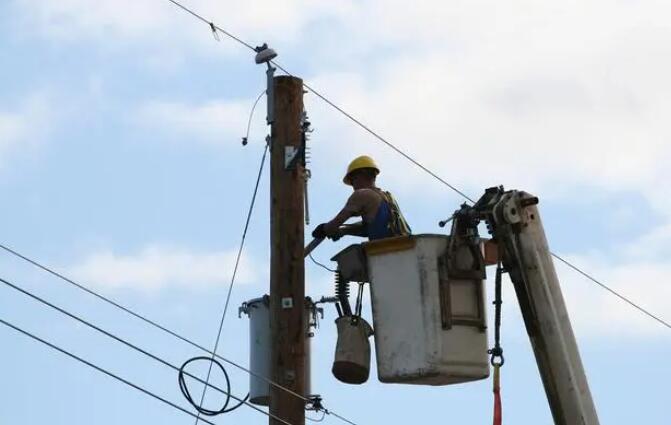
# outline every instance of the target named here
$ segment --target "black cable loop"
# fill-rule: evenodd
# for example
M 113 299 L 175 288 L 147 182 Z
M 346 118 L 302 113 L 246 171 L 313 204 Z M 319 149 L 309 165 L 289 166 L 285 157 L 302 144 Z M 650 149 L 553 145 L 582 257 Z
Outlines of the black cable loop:
M 182 394 L 193 407 L 201 414 L 208 416 L 215 416 L 233 411 L 244 405 L 249 398 L 249 392 L 244 399 L 238 401 L 238 404 L 232 407 L 228 408 L 231 398 L 231 389 L 230 378 L 224 366 L 216 360 L 205 356 L 198 356 L 190 359 L 183 363 L 179 370 L 178 381 Z M 225 400 L 222 408 L 218 410 L 213 410 L 207 409 L 196 403 L 193 399 L 186 383 L 184 376 L 186 375 L 191 377 L 194 375 L 185 373 L 185 368 L 191 363 L 198 361 L 210 361 L 222 371 L 226 383 Z M 209 386 L 207 382 L 205 386 Z

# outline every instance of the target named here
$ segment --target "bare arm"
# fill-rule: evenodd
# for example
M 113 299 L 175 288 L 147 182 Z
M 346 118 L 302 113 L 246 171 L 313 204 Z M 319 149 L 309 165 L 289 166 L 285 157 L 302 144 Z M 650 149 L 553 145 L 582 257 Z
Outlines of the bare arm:
M 338 234 L 339 228 L 342 225 L 351 217 L 354 216 L 352 212 L 346 209 L 343 209 L 330 221 L 325 225 L 324 230 L 327 236 L 335 236 Z
M 339 228 L 340 235 L 349 235 L 363 237 L 367 237 L 368 233 L 364 224 L 363 221 L 361 221 L 354 223 L 345 225 Z
M 363 237 L 367 236 L 366 228 L 362 222 L 352 224 L 343 226 L 347 220 L 352 217 L 362 215 L 362 207 L 361 192 L 355 191 L 348 200 L 344 208 L 330 221 L 324 224 L 323 229 L 325 235 L 336 239 L 344 235 L 362 236 Z

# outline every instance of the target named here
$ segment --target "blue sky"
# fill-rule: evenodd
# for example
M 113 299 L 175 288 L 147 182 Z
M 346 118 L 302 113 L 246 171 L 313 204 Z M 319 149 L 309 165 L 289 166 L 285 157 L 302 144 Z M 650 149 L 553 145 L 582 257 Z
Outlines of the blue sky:
M 669 5 L 664 2 L 549 1 L 469 2 L 231 2 L 196 0 L 184 2 L 253 44 L 267 42 L 280 53 L 280 62 L 473 198 L 493 184 L 537 193 L 551 248 L 668 320 L 671 226 L 668 196 L 671 127 L 666 116 L 671 105 Z M 254 117 L 250 145 L 240 146 L 250 108 L 265 85 L 264 70 L 254 64 L 251 52 L 225 38 L 216 42 L 207 27 L 162 0 L 10 0 L 0 4 L 0 77 L 5 83 L 0 94 L 0 197 L 3 201 L 3 242 L 45 263 L 202 344 L 213 344 L 266 133 L 262 102 Z M 667 423 L 670 332 L 559 264 L 558 270 L 602 424 Z M 5 379 L 0 423 L 149 423 L 182 424 L 193 419 L 7 329 L 0 329 Z M 438 232 L 437 222 L 455 210 L 462 200 L 308 93 L 305 100 L 313 125 L 310 195 L 312 225 L 330 218 L 349 195 L 340 179 L 349 159 L 363 152 L 374 156 L 381 165 L 380 185 L 394 192 L 416 233 Z M 380 384 L 374 370 L 367 385 L 355 388 L 339 383 L 329 374 L 335 342 L 334 312 L 329 309 L 313 342 L 313 390 L 323 395 L 327 407 L 359 423 L 488 423 L 491 419 L 491 381 L 435 388 Z M 7 288 L 1 288 L 0 316 L 183 405 L 174 372 L 68 320 Z M 177 364 L 200 353 L 8 255 L 0 255 L 2 276 Z M 502 373 L 504 419 L 511 424 L 551 424 L 551 417 L 515 299 L 506 281 L 503 334 L 507 363 Z M 239 277 L 224 328 L 220 354 L 246 365 L 248 354 L 247 320 L 236 317 L 240 303 L 268 292 L 268 174 L 264 174 Z M 332 294 L 330 274 L 307 263 L 307 286 L 312 297 Z M 214 422 L 267 423 L 259 413 L 245 407 Z M 322 245 L 314 254 L 325 261 L 352 240 Z M 247 376 L 230 368 L 236 395 L 247 393 Z

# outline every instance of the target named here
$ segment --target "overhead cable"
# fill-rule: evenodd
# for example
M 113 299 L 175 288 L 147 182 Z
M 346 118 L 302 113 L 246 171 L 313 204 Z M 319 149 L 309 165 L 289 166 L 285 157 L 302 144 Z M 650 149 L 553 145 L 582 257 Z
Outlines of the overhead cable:
M 377 139 L 386 145 L 416 166 L 431 176 L 444 185 L 471 202 L 475 204 L 475 201 L 459 189 L 419 162 L 411 156 L 392 143 L 358 119 L 352 115 L 316 90 L 311 86 L 304 82 L 303 84 L 304 88 L 311 92 L 337 111 Z M 292 74 L 278 63 L 274 61 L 272 63 L 279 69 L 291 76 Z
M 263 90 L 256 99 L 253 105 L 249 116 L 247 125 L 246 134 L 243 138 L 242 141 L 243 146 L 247 145 L 249 137 L 252 120 L 258 103 L 262 97 L 266 94 L 266 90 Z
M 309 91 L 364 130 L 399 154 L 419 168 L 453 191 L 472 203 L 476 202 L 461 190 L 448 182 L 395 145 L 390 142 L 368 126 L 303 81 L 303 86 Z M 615 291 L 611 288 L 600 282 L 579 268 L 555 254 L 551 254 L 556 258 L 601 287 L 634 307 L 655 320 L 670 328 L 671 325 Z M 224 34 L 248 48 L 255 50 L 252 46 L 229 32 L 215 26 L 218 29 Z M 174 0 L 168 0 L 199 19 L 205 23 L 210 24 L 207 20 Z M 287 74 L 292 76 L 294 75 L 276 61 L 271 61 L 272 64 Z
M 195 417 L 197 415 L 176 404 L 140 386 L 84 359 L 33 334 L 1 318 L 0 319 L 0 324 L 4 325 L 47 346 L 68 356 L 98 371 L 123 383 L 139 391 L 164 403 L 191 416 Z M 203 421 L 211 425 L 217 425 L 212 422 L 203 419 Z
M 304 88 L 309 91 L 353 122 L 364 130 L 399 154 L 446 186 L 466 199 L 474 203 L 475 201 L 463 192 L 432 171 L 408 154 L 390 142 L 385 138 L 339 106 L 308 84 L 303 82 Z M 166 0 L 168 1 L 206 24 L 211 28 L 215 28 L 235 41 L 253 51 L 257 51 L 254 47 L 237 36 L 213 23 L 204 18 L 203 16 L 188 8 L 175 0 Z M 289 76 L 293 76 L 293 74 L 275 60 L 270 62 Z
M 226 404 L 228 404 L 228 400 L 232 398 L 242 404 L 246 405 L 263 414 L 268 416 L 269 414 L 243 399 L 232 394 L 230 390 L 230 383 L 227 372 L 222 368 L 227 386 L 228 390 L 224 390 L 214 385 L 210 384 L 198 377 L 183 370 L 183 369 L 172 364 L 160 357 L 108 331 L 48 301 L 5 279 L 0 278 L 0 282 L 20 293 L 94 330 L 168 367 L 180 373 L 180 381 L 184 381 L 181 375 L 185 375 L 201 383 L 218 391 L 226 396 Z M 288 425 L 292 425 L 273 415 L 271 417 L 280 421 Z M 191 415 L 197 417 L 196 413 Z
M 330 268 L 324 264 L 320 262 L 313 257 L 312 253 L 311 252 L 308 256 L 314 264 L 326 270 L 327 271 L 334 273 L 336 272 L 336 270 Z
M 209 381 L 212 369 L 215 362 L 215 354 L 218 348 L 225 319 L 228 309 L 233 288 L 237 274 L 241 257 L 244 247 L 246 237 L 254 208 L 259 186 L 263 171 L 267 154 L 269 147 L 266 142 L 259 168 L 250 204 L 248 210 L 239 248 L 237 254 L 233 271 L 220 321 L 216 339 L 212 352 L 212 356 L 209 363 L 206 379 L 206 385 Z M 193 406 L 197 408 L 198 412 L 195 423 L 197 425 L 201 413 L 212 416 L 211 411 L 206 409 L 202 409 L 202 405 L 204 401 L 208 386 L 204 386 L 199 405 L 194 404 L 190 394 L 180 380 L 180 387 L 185 396 Z M 236 409 L 239 405 L 227 410 L 225 406 L 219 413 L 226 413 Z M 189 363 L 188 360 L 185 365 Z
M 552 256 L 588 279 L 622 300 L 659 323 L 660 323 L 671 330 L 671 324 L 667 322 L 645 309 L 598 280 L 563 258 L 554 253 L 551 253 Z
M 225 35 L 236 41 L 242 45 L 253 51 L 255 51 L 254 47 L 231 33 L 213 23 L 191 9 L 174 0 L 166 0 L 206 24 L 211 28 L 213 28 L 219 31 Z
M 309 399 L 271 380 L 267 377 L 260 375 L 229 359 L 213 352 L 202 345 L 197 343 L 154 321 L 109 298 L 104 296 L 36 261 L 12 249 L 5 245 L 0 244 L 0 248 L 13 255 L 75 287 L 115 307 L 155 328 L 160 330 L 190 345 L 216 357 L 221 360 L 251 375 L 263 380 L 271 385 L 283 390 L 307 402 Z

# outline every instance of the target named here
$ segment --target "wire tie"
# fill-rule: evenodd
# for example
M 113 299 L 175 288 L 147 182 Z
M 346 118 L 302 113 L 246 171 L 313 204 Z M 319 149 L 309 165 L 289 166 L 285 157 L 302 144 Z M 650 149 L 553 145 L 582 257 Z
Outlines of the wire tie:
M 209 23 L 213 36 L 216 41 L 220 42 L 221 40 L 217 30 L 213 22 L 209 22 Z

